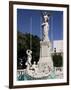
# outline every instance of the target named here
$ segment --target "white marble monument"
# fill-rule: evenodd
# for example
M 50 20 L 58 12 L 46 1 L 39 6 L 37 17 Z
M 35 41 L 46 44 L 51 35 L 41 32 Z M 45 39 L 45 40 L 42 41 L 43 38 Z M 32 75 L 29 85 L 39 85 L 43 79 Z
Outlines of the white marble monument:
M 31 60 L 30 58 L 31 54 L 32 53 L 26 54 L 28 55 L 27 66 L 27 72 L 26 73 L 30 76 L 34 78 L 40 78 L 47 77 L 52 73 L 53 69 L 53 63 L 51 55 L 52 50 L 50 49 L 52 48 L 51 43 L 48 36 L 49 28 L 49 22 L 48 24 L 49 19 L 49 15 L 47 13 L 43 15 L 43 20 L 44 18 L 42 25 L 41 23 L 43 35 L 42 36 L 43 38 L 41 42 L 40 40 L 40 56 L 38 64 L 36 65 L 34 61 L 34 63 L 31 67 L 31 62 L 30 64 Z M 32 52 L 31 50 L 30 52 Z
M 46 14 L 42 17 L 44 18 L 44 22 L 42 24 L 42 28 L 43 32 L 42 30 L 43 34 L 43 39 L 44 40 L 40 41 L 40 54 L 39 65 L 40 71 L 45 71 L 43 72 L 48 73 L 52 71 L 53 69 L 53 63 L 51 55 L 52 49 L 51 51 L 52 48 L 51 43 L 48 36 L 49 26 L 49 22 L 48 24 L 49 18 L 50 17 Z

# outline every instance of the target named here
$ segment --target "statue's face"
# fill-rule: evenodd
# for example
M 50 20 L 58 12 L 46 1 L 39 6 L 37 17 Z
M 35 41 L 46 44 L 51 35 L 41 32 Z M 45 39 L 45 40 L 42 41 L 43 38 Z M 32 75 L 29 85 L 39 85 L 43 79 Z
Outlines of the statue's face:
M 32 51 L 30 50 L 28 50 L 26 51 L 27 55 L 31 55 L 32 53 Z
M 49 17 L 46 15 L 44 17 L 44 21 L 47 22 Z

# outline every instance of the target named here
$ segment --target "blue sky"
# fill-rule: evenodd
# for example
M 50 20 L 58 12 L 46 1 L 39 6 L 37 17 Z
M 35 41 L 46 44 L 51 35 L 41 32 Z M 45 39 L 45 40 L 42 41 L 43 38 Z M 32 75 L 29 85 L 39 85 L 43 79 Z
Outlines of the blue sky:
M 42 22 L 42 17 L 41 12 L 45 12 L 41 10 L 31 10 L 21 9 L 17 9 L 17 30 L 21 31 L 19 32 L 28 33 L 33 33 L 31 34 L 36 35 L 40 37 L 41 39 L 42 34 L 42 30 L 41 26 Z M 49 33 L 49 37 L 51 40 L 51 32 L 53 35 L 53 40 L 62 40 L 63 38 L 63 11 L 46 11 L 48 12 L 52 15 L 51 16 L 49 20 L 49 26 L 50 24 L 49 28 L 50 26 L 49 30 L 50 28 Z

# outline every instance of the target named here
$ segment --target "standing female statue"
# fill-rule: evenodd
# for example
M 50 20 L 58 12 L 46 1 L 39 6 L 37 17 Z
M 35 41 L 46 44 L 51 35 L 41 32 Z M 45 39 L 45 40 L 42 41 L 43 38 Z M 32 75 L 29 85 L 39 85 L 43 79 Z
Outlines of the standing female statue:
M 49 41 L 48 34 L 49 29 L 49 25 L 48 21 L 49 19 L 49 15 L 45 14 L 46 15 L 43 15 L 44 22 L 42 23 L 43 33 L 43 41 Z

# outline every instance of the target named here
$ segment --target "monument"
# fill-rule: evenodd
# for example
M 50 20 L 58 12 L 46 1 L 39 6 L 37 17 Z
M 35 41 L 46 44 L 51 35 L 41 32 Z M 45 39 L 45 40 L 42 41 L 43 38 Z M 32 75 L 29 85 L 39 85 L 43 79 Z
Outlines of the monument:
M 31 50 L 27 51 L 28 58 L 27 59 L 27 65 L 26 74 L 34 79 L 41 79 L 49 76 L 49 74 L 50 76 L 53 70 L 53 63 L 51 55 L 52 50 L 52 46 L 50 41 L 49 38 L 48 34 L 49 30 L 49 21 L 48 23 L 49 19 L 49 15 L 46 13 L 44 13 L 43 16 L 43 23 L 41 24 L 42 28 L 42 34 L 43 32 L 42 36 L 42 40 L 40 42 L 40 57 L 37 65 L 36 66 L 35 61 L 33 65 L 30 63 L 32 58 L 32 51 Z

